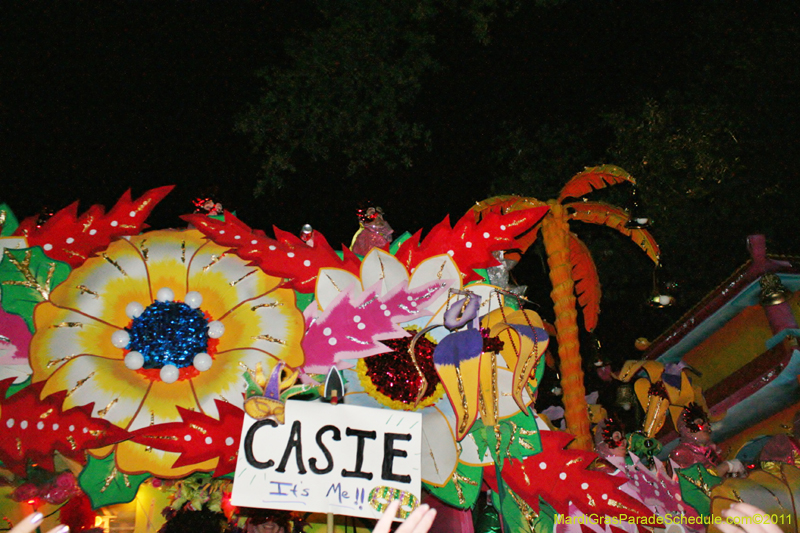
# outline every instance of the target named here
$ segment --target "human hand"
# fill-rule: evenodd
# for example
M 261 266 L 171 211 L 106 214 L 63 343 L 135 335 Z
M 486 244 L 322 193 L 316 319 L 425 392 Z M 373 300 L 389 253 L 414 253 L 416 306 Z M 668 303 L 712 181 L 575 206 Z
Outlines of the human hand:
M 724 533 L 741 533 L 743 529 L 745 533 L 782 533 L 781 528 L 777 525 L 769 520 L 769 515 L 764 511 L 752 505 L 745 503 L 735 503 L 727 509 L 722 510 L 720 514 L 725 520 L 715 525 Z M 757 516 L 761 517 L 765 520 L 751 520 Z M 767 523 L 754 523 L 757 521 L 769 522 Z M 736 524 L 727 522 L 727 518 Z
M 8 532 L 11 533 L 31 533 L 36 530 L 42 522 L 44 517 L 41 513 L 35 512 L 22 520 Z M 46 532 L 49 533 L 69 533 L 69 527 L 64 525 L 59 525 Z
M 426 504 L 422 504 L 414 510 L 398 528 L 395 533 L 424 533 L 428 532 L 433 523 L 437 510 L 431 508 Z M 400 506 L 400 500 L 393 500 L 388 506 L 373 530 L 373 533 L 389 533 L 393 521 Z

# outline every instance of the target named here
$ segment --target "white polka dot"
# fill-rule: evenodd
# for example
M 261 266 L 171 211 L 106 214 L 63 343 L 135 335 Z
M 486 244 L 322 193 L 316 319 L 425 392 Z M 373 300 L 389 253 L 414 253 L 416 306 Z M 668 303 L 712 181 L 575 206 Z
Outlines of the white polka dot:
M 188 442 L 192 440 L 192 439 L 191 435 L 187 434 L 186 436 L 185 434 L 184 440 Z
M 234 439 L 230 436 L 225 439 L 225 443 L 227 446 L 231 446 L 234 442 Z
M 472 243 L 473 242 L 467 241 L 465 244 L 466 248 L 471 248 L 473 246 Z
M 236 240 L 240 240 L 241 238 L 241 236 L 239 235 L 237 235 L 233 238 Z
M 59 428 L 59 424 L 56 423 L 52 425 L 54 426 L 52 427 L 53 431 L 57 431 Z
M 14 425 L 15 421 L 13 418 L 9 418 L 6 424 L 8 428 L 12 428 Z
M 219 233 L 220 235 L 224 235 L 225 234 L 225 230 L 220 230 Z
M 329 345 L 333 346 L 337 344 L 337 339 L 335 338 L 330 338 L 328 342 L 329 344 Z
M 292 258 L 296 255 L 292 252 L 288 252 L 287 255 L 287 257 Z
M 684 512 L 684 506 L 682 504 L 678 504 L 678 509 L 680 512 Z
M 332 332 L 332 330 L 330 327 L 326 327 L 323 331 L 323 335 L 328 336 L 330 336 Z
M 271 245 L 267 248 L 271 251 L 275 251 L 276 249 L 277 248 L 273 245 Z
M 417 302 L 413 301 L 409 304 L 413 307 L 417 307 Z
M 489 238 L 490 236 L 489 232 L 484 232 L 483 235 L 484 238 Z
M 40 421 L 37 424 L 37 429 L 42 430 L 44 427 L 44 422 Z
M 43 245 L 43 249 L 46 251 L 48 251 L 52 250 L 53 247 L 52 244 L 48 244 L 50 243 Z
M 566 473 L 563 472 L 559 474 L 559 478 L 562 480 L 565 480 L 567 477 Z
M 255 239 L 254 239 L 252 240 L 251 240 L 250 244 L 253 245 L 257 244 L 259 242 Z
M 20 423 L 20 424 L 21 429 L 25 430 L 28 426 L 28 422 L 24 420 Z
M 136 216 L 136 211 L 130 211 L 129 215 L 132 219 L 133 218 Z
M 70 432 L 74 431 L 75 430 L 75 426 L 74 425 L 70 425 L 69 428 L 68 428 Z
M 407 299 L 409 302 L 413 301 L 413 297 L 409 295 L 408 297 L 407 295 Z
M 601 499 L 606 500 L 608 499 L 608 495 L 606 494 L 602 494 L 601 497 Z
M 387 310 L 385 311 L 384 312 L 384 316 L 391 316 L 391 311 Z
M 680 493 L 675 493 L 674 496 L 677 501 L 682 501 L 682 497 Z
M 117 223 L 119 222 L 115 220 L 110 223 L 110 225 L 113 227 L 117 227 L 119 223 Z
M 545 462 L 540 462 L 539 464 L 539 468 L 543 470 L 547 468 L 547 466 Z
M 506 226 L 505 225 L 501 225 L 500 228 L 503 232 L 504 231 L 506 230 Z
M 654 491 L 655 496 L 660 496 L 660 492 L 657 490 Z
M 589 486 L 588 483 L 582 483 L 581 485 L 581 489 L 585 490 L 588 489 Z
M 205 440 L 205 444 L 209 445 L 212 444 L 213 440 L 211 437 L 206 437 Z
M 359 323 L 361 321 L 361 317 L 359 315 L 355 315 L 353 318 L 353 320 L 355 323 Z
M 88 433 L 88 428 L 84 427 L 82 430 L 84 434 L 87 433 Z
M 307 267 L 311 266 L 311 261 L 309 260 L 304 260 L 303 264 L 306 268 Z
M 454 251 L 452 250 L 448 250 L 447 254 L 451 257 L 455 256 L 454 255 Z
M 364 323 L 359 323 L 357 327 L 360 330 L 364 330 L 366 327 Z
M 66 239 L 66 243 L 68 244 L 72 244 L 74 242 L 74 238 L 70 237 Z
M 93 236 L 94 235 L 98 232 L 97 231 L 96 229 L 91 229 L 89 232 L 89 234 Z
M 381 304 L 380 307 L 381 310 L 385 310 L 387 309 L 387 305 L 385 304 Z

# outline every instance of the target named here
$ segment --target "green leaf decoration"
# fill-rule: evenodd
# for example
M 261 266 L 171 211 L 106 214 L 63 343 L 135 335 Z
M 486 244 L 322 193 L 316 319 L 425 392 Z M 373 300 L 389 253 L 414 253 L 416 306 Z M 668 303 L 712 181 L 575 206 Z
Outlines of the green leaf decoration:
M 147 474 L 129 475 L 121 472 L 116 468 L 114 453 L 100 460 L 89 455 L 87 464 L 78 477 L 79 485 L 89 497 L 94 509 L 114 504 L 131 502 L 136 496 L 140 485 L 151 476 Z
M 18 221 L 10 208 L 7 204 L 3 203 L 0 206 L 0 237 L 4 237 L 11 236 L 18 227 Z
M 539 502 L 539 515 L 532 522 L 533 529 L 534 533 L 550 533 L 555 531 L 555 525 L 557 514 L 558 514 L 547 502 L 540 498 Z
M 435 487 L 424 483 L 426 489 L 439 499 L 451 506 L 462 509 L 471 508 L 475 503 L 480 492 L 483 468 L 478 466 L 471 466 L 459 462 L 456 470 L 448 483 L 442 487 Z
M 315 294 L 311 293 L 303 293 L 295 291 L 296 302 L 296 306 L 303 312 L 311 303 L 314 299 Z
M 39 303 L 48 299 L 53 288 L 65 280 L 71 271 L 70 267 L 65 263 L 48 258 L 39 247 L 15 250 L 5 249 L 0 264 L 0 281 L 1 305 L 6 312 L 21 316 L 26 322 L 30 331 L 34 332 L 33 313 L 34 307 Z
M 761 470 L 755 470 L 749 473 L 747 478 L 726 478 L 724 482 L 713 488 L 711 492 L 711 511 L 713 515 L 720 516 L 721 511 L 728 508 L 732 503 L 744 501 L 757 507 L 773 518 L 774 523 L 786 532 L 795 533 L 797 527 L 798 507 L 800 503 L 800 469 L 793 465 L 777 462 L 763 462 Z
M 5 398 L 9 398 L 9 397 L 30 385 L 33 378 L 29 376 L 26 380 L 20 383 L 10 385 L 6 391 Z
M 683 501 L 694 508 L 701 515 L 708 516 L 710 512 L 710 507 L 712 488 L 722 482 L 721 478 L 711 473 L 702 465 L 698 463 L 689 467 L 677 470 L 679 484 Z
M 520 412 L 512 417 L 499 422 L 497 426 L 484 426 L 481 421 L 476 421 L 471 432 L 475 438 L 480 456 L 484 455 L 487 451 L 491 454 L 496 464 L 503 464 L 504 460 L 508 458 L 518 459 L 539 453 L 542 448 L 535 416 Z
M 495 508 L 499 510 L 499 514 L 503 520 L 504 531 L 511 531 L 521 533 L 530 533 L 534 530 L 533 526 L 538 516 L 533 510 L 524 500 L 509 489 L 504 489 L 502 494 L 493 494 L 493 501 Z
M 394 241 L 390 244 L 389 253 L 392 255 L 396 255 L 397 251 L 402 244 L 413 235 L 406 231 L 402 234 L 393 240 Z

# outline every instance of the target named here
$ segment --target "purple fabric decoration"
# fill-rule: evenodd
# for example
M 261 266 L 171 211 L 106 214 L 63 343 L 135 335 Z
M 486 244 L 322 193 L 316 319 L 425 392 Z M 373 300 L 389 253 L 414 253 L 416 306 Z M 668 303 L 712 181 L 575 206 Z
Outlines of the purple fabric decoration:
M 435 365 L 458 365 L 462 362 L 480 356 L 483 350 L 483 338 L 479 330 L 475 329 L 470 329 L 453 333 L 445 337 L 437 346 L 434 351 L 433 361 Z

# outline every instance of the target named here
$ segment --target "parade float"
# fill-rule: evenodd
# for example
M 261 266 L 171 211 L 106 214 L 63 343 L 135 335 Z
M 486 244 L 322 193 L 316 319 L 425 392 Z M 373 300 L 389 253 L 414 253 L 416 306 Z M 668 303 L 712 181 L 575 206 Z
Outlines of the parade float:
M 298 235 L 275 228 L 273 238 L 210 203 L 211 209 L 184 216 L 181 229 L 147 231 L 146 218 L 171 187 L 156 188 L 135 199 L 126 193 L 110 211 L 94 205 L 80 215 L 76 203 L 44 219 L 33 217 L 18 221 L 9 205 L 0 205 L 0 346 L 1 510 L 9 525 L 36 508 L 52 522 L 66 521 L 75 533 L 97 527 L 107 531 L 155 532 L 177 512 L 202 509 L 223 512 L 233 527 L 244 528 L 257 517 L 300 531 L 366 530 L 391 499 L 402 500 L 401 516 L 423 501 L 441 508 L 440 519 L 452 531 L 632 531 L 676 524 L 692 531 L 699 511 L 681 496 L 684 486 L 669 464 L 629 444 L 609 422 L 595 430 L 595 441 L 618 451 L 600 456 L 593 450 L 585 414 L 568 405 L 572 433 L 556 430 L 533 409 L 550 340 L 557 342 L 565 388 L 583 383 L 574 320 L 580 306 L 591 329 L 599 311 L 599 282 L 586 247 L 569 231 L 569 219 L 603 224 L 626 234 L 657 262 L 659 249 L 645 229 L 626 227 L 627 213 L 601 203 L 564 201 L 633 178 L 617 167 L 603 166 L 577 174 L 551 203 L 505 196 L 480 203 L 452 225 L 448 217 L 427 232 L 393 236 L 379 208 L 359 212 L 361 228 L 352 245 L 336 251 L 319 232 L 307 227 Z M 522 253 L 541 232 L 549 257 L 556 313 L 554 328 L 547 326 L 515 287 L 509 286 L 504 253 Z M 679 369 L 675 408 L 686 409 L 689 385 Z M 629 365 L 620 380 L 644 379 L 652 367 Z M 662 406 L 646 391 L 642 407 Z

